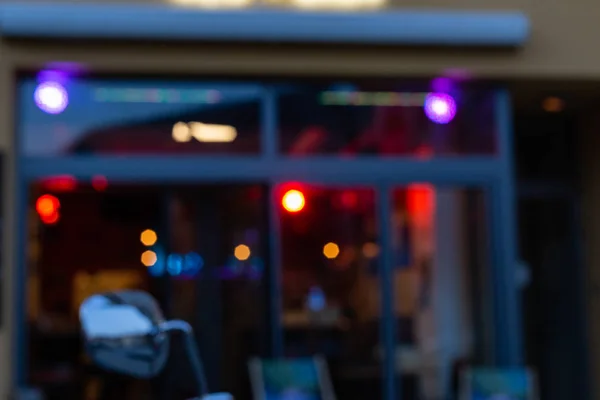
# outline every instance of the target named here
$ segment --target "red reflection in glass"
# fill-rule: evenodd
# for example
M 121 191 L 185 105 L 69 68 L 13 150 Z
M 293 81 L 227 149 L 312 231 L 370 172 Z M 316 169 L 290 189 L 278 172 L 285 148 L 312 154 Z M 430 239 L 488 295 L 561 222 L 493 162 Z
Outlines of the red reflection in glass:
M 59 192 L 66 192 L 74 190 L 76 187 L 77 183 L 76 179 L 72 176 L 68 175 L 57 176 L 48 178 L 42 181 L 42 186 L 50 191 Z
M 358 205 L 359 199 L 358 193 L 355 191 L 348 190 L 350 191 L 343 191 L 340 198 L 341 203 L 342 207 L 346 208 L 347 209 L 356 209 Z
M 93 188 L 98 191 L 103 191 L 107 188 L 108 184 L 107 178 L 103 176 L 99 175 L 93 177 L 91 183 Z
M 407 206 L 408 212 L 415 223 L 420 226 L 426 225 L 431 221 L 435 207 L 435 190 L 433 186 L 429 184 L 412 184 L 407 189 Z

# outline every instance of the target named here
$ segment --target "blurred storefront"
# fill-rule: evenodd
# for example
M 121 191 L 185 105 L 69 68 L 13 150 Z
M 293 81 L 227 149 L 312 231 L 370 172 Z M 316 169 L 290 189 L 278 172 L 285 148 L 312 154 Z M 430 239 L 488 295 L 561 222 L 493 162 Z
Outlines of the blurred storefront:
M 515 165 L 511 93 L 516 79 L 600 77 L 600 58 L 581 47 L 591 17 L 576 6 L 558 3 L 549 8 L 518 2 L 487 5 L 458 2 L 451 10 L 402 11 L 412 5 L 355 1 L 339 3 L 255 4 L 216 2 L 211 11 L 189 5 L 5 3 L 0 22 L 3 37 L 0 46 L 2 145 L 5 154 L 4 219 L 3 273 L 2 355 L 0 390 L 30 385 L 43 388 L 48 398 L 95 398 L 100 374 L 82 361 L 76 315 L 80 300 L 94 291 L 135 287 L 151 291 L 170 316 L 188 319 L 196 328 L 214 389 L 233 391 L 239 399 L 249 398 L 246 364 L 250 357 L 326 355 L 339 399 L 436 399 L 451 394 L 454 366 L 465 361 L 476 365 L 511 366 L 527 363 L 518 278 Z M 144 398 L 148 390 L 170 399 L 186 393 L 185 373 L 167 374 L 155 383 L 127 382 L 127 390 L 104 395 L 113 398 Z M 181 387 L 182 393 L 165 392 L 167 387 Z M 554 22 L 572 21 L 569 30 Z

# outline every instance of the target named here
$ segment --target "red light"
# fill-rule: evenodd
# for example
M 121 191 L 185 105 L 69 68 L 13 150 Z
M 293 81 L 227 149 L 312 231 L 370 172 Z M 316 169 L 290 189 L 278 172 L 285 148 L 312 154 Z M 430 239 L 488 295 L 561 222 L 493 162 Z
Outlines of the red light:
M 49 191 L 60 192 L 65 192 L 74 190 L 77 184 L 76 180 L 73 176 L 67 175 L 63 175 L 61 176 L 57 176 L 48 178 L 42 181 L 43 186 Z
M 48 224 L 53 224 L 57 222 L 60 217 L 59 213 L 60 203 L 58 199 L 54 196 L 46 194 L 39 197 L 36 202 L 36 209 L 43 223 Z
M 355 191 L 346 190 L 341 193 L 340 199 L 342 207 L 346 208 L 347 209 L 353 209 L 357 208 L 359 200 L 358 193 Z
M 103 176 L 99 175 L 93 177 L 91 183 L 93 188 L 98 191 L 103 191 L 107 188 L 108 184 L 107 178 Z
M 300 211 L 304 208 L 305 204 L 305 198 L 303 193 L 298 190 L 288 190 L 284 195 L 282 199 L 282 205 L 287 212 L 295 213 Z
M 41 219 L 44 224 L 51 225 L 57 223 L 60 218 L 60 214 L 57 210 L 56 212 L 48 216 L 45 216 L 41 217 Z
M 36 209 L 40 216 L 49 216 L 53 214 L 57 211 L 60 206 L 59 200 L 54 196 L 47 194 L 40 196 L 37 200 L 36 205 Z
M 434 186 L 427 184 L 422 184 L 418 183 L 409 185 L 407 189 L 407 207 L 408 211 L 416 225 L 420 226 L 424 226 L 430 223 L 433 217 L 435 210 L 435 190 Z

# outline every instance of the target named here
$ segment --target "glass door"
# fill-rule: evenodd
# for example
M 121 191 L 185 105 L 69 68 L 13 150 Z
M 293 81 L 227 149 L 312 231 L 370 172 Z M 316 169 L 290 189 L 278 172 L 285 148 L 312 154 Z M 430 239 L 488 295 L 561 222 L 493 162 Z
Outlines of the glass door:
M 245 362 L 253 356 L 265 356 L 267 351 L 267 283 L 268 257 L 267 212 L 268 186 L 260 184 L 141 184 L 95 178 L 91 182 L 64 176 L 38 180 L 29 187 L 28 250 L 28 345 L 30 357 L 28 376 L 31 385 L 42 389 L 47 399 L 71 398 L 86 399 L 185 399 L 193 395 L 195 387 L 181 343 L 176 338 L 172 341 L 170 363 L 165 374 L 149 383 L 109 373 L 93 366 L 83 356 L 77 310 L 81 302 L 89 295 L 110 290 L 135 289 L 146 290 L 156 297 L 168 318 L 182 318 L 193 324 L 212 391 L 225 390 L 234 393 L 237 399 L 250 399 Z
M 389 312 L 388 321 L 393 333 L 387 344 L 388 366 L 393 369 L 397 385 L 395 398 L 406 400 L 456 398 L 459 374 L 468 366 L 493 365 L 492 333 L 494 329 L 492 288 L 490 284 L 491 268 L 485 191 L 467 187 L 437 186 L 427 184 L 412 184 L 392 188 L 387 206 L 389 213 L 386 226 L 389 236 L 385 241 L 387 253 L 382 265 L 388 278 L 382 291 L 392 299 L 384 309 Z
M 325 356 L 336 396 L 345 399 L 372 399 L 432 400 L 445 398 L 456 391 L 456 378 L 461 369 L 469 365 L 484 365 L 493 362 L 491 333 L 494 328 L 490 282 L 490 262 L 486 200 L 483 190 L 465 187 L 440 187 L 427 184 L 413 184 L 386 189 L 373 186 L 343 186 L 300 183 L 278 185 L 276 198 L 282 211 L 280 219 L 281 256 L 283 356 L 290 357 Z

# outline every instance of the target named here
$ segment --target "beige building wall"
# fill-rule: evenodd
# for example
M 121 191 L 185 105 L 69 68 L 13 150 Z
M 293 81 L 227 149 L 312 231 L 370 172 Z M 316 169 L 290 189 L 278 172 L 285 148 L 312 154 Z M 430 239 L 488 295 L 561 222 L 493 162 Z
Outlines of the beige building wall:
M 11 311 L 12 285 L 10 285 L 11 275 L 14 271 L 13 266 L 14 254 L 11 243 L 13 239 L 12 230 L 13 204 L 6 194 L 14 190 L 14 184 L 12 162 L 14 155 L 12 149 L 12 120 L 11 116 L 12 110 L 12 80 L 8 71 L 5 54 L 0 44 L 0 93 L 0 154 L 4 156 L 3 175 L 1 179 L 4 185 L 2 203 L 3 226 L 1 228 L 3 232 L 2 255 L 0 262 L 0 279 L 2 302 L 2 325 L 0 325 L 0 399 L 7 399 L 9 392 L 9 384 L 11 377 L 10 365 L 11 353 L 11 328 L 8 322 L 12 317 Z

